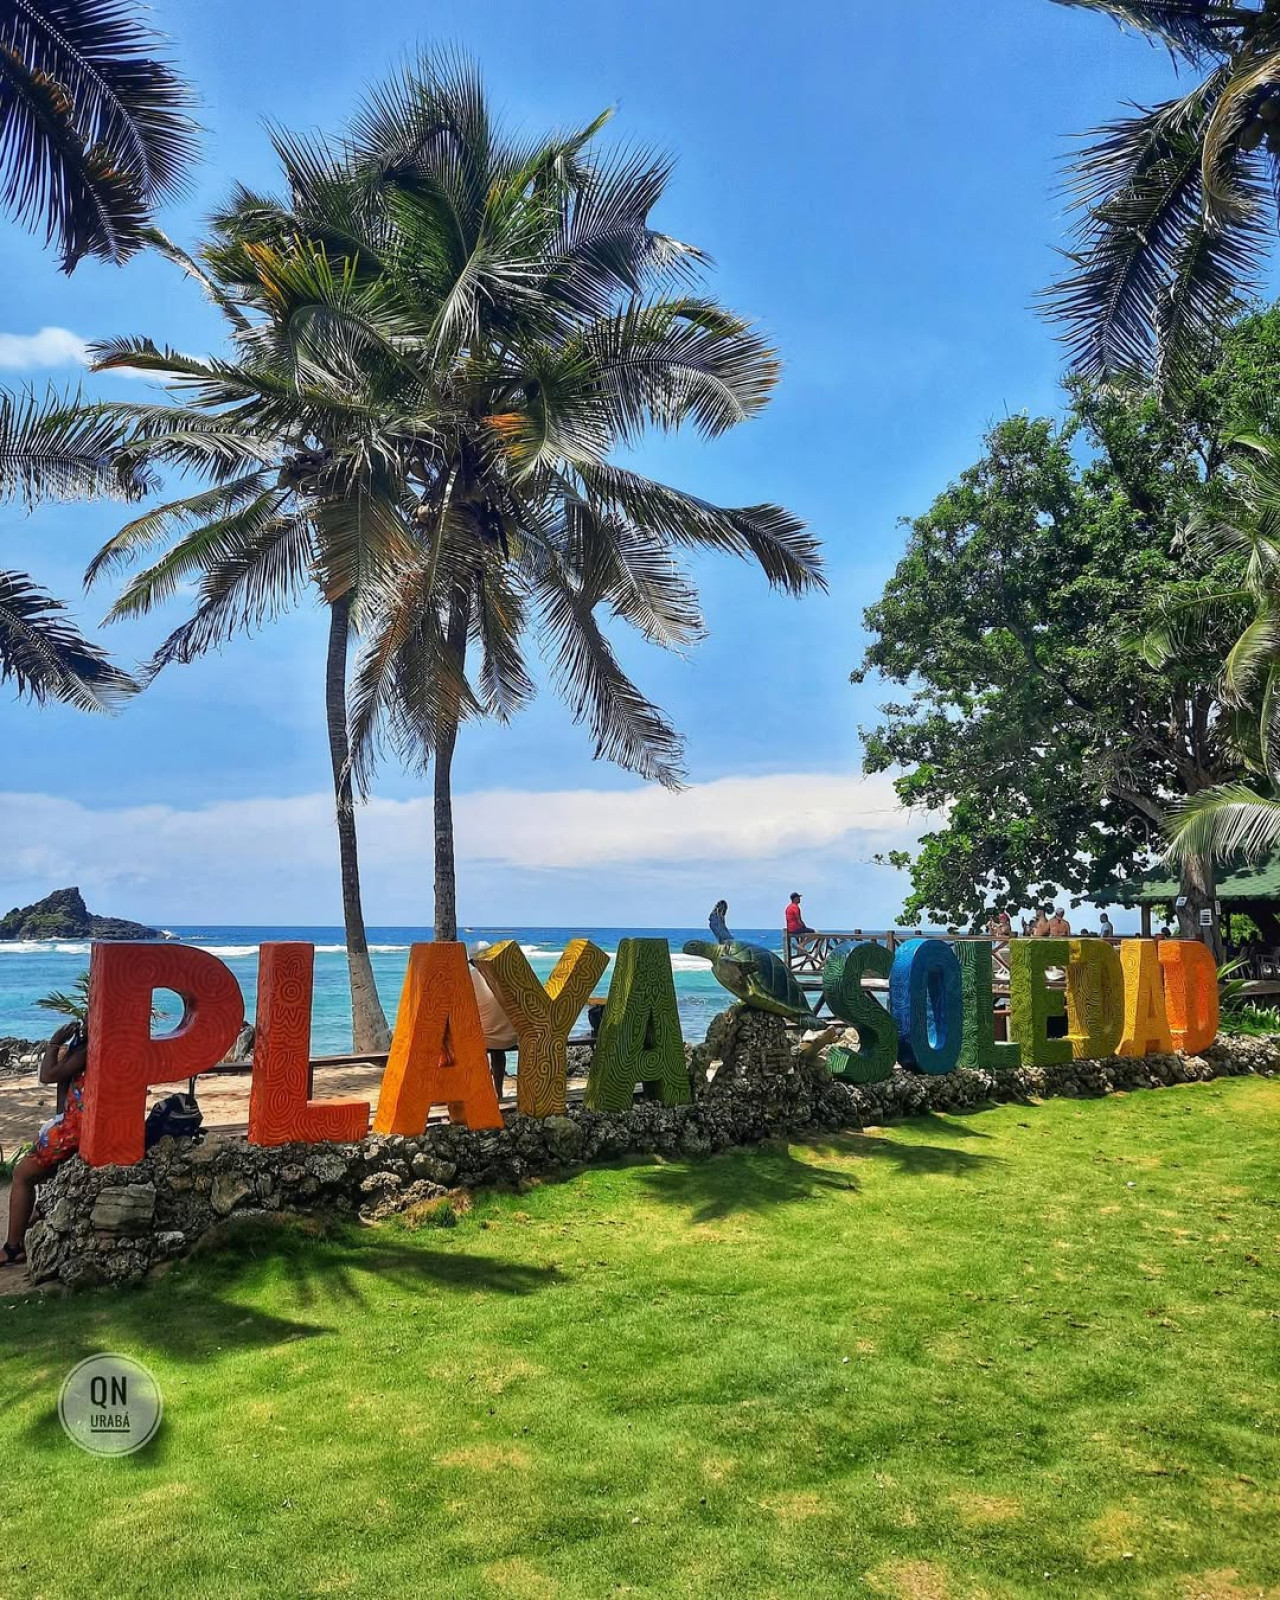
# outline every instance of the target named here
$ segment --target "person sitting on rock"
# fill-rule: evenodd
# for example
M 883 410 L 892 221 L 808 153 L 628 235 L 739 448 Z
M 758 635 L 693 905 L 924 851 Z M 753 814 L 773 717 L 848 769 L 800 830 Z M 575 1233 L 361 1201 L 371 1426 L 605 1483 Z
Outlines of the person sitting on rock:
M 87 1042 L 82 1023 L 73 1020 L 55 1031 L 45 1047 L 39 1074 L 40 1083 L 58 1085 L 57 1114 L 42 1126 L 32 1147 L 15 1166 L 11 1180 L 8 1235 L 0 1262 L 0 1268 L 26 1264 L 24 1241 L 34 1206 L 37 1186 L 79 1149 L 83 1104 L 84 1074 L 87 1062 Z

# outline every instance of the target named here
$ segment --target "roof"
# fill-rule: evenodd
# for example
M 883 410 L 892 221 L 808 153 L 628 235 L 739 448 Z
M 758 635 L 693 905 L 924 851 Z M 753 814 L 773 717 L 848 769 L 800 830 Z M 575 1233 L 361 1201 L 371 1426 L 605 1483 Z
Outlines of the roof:
M 1242 866 L 1224 873 L 1217 881 L 1216 896 L 1220 901 L 1280 900 L 1280 854 L 1267 859 L 1254 867 Z M 1114 897 L 1122 904 L 1171 902 L 1182 892 L 1178 879 L 1161 875 L 1168 868 L 1152 870 L 1117 886 Z

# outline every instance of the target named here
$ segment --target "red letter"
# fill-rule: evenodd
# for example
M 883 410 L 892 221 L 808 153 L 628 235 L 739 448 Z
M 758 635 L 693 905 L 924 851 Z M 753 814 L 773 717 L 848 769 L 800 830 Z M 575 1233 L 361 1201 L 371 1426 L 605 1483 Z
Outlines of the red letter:
M 352 1099 L 309 1100 L 308 1082 L 314 946 L 308 943 L 280 942 L 261 945 L 259 961 L 258 994 L 248 1134 L 248 1142 L 269 1147 L 294 1142 L 354 1142 L 364 1138 L 368 1130 L 370 1104 Z
M 1197 1054 L 1213 1043 L 1218 1031 L 1219 1011 L 1219 995 L 1216 968 L 1211 951 L 1202 943 L 1192 940 L 1160 940 L 1159 954 L 1169 1026 L 1176 1049 L 1185 1054 Z
M 413 1136 L 423 1133 L 432 1104 L 447 1103 L 451 1120 L 472 1128 L 503 1128 L 503 1122 L 488 1066 L 484 1037 L 463 943 L 431 943 L 412 946 L 393 1039 L 374 1121 L 374 1132 Z
M 129 943 L 95 943 L 92 949 L 88 1031 L 89 1057 L 86 1075 L 81 1154 L 89 1165 L 134 1164 L 144 1155 L 144 1126 L 148 1086 L 184 1080 L 218 1063 L 234 1042 L 244 1019 L 243 997 L 235 977 L 221 960 L 198 948 L 173 944 Z M 155 989 L 170 988 L 184 1000 L 184 1018 L 172 1032 L 153 1038 L 150 1019 Z

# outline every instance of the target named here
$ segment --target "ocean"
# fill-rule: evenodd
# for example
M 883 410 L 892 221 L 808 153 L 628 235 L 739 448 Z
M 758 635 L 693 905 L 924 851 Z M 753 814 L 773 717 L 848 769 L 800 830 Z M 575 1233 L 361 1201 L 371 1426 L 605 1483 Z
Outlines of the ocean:
M 263 941 L 302 940 L 315 945 L 315 973 L 312 1024 L 312 1054 L 344 1054 L 351 1049 L 349 990 L 343 930 L 339 927 L 177 926 L 169 930 L 183 943 L 201 947 L 225 961 L 240 982 L 250 1020 L 255 1008 L 258 947 Z M 612 955 L 624 936 L 666 938 L 671 948 L 674 980 L 685 1039 L 700 1042 L 711 1018 L 732 1001 L 712 975 L 708 962 L 681 953 L 686 939 L 711 937 L 705 928 L 676 929 L 554 928 L 467 928 L 459 934 L 465 941 L 517 939 L 537 975 L 548 978 L 569 939 L 586 936 Z M 36 1003 L 53 990 L 68 990 L 88 965 L 90 944 L 71 941 L 0 941 L 0 1037 L 44 1038 L 59 1020 Z M 405 927 L 369 927 L 368 939 L 377 985 L 389 1022 L 394 1020 L 411 943 L 428 937 L 422 930 Z M 736 936 L 780 951 L 780 935 L 776 930 L 734 929 Z M 611 975 L 607 971 L 596 989 L 603 993 Z M 177 1021 L 177 1001 L 173 1001 L 173 1023 Z M 163 994 L 157 1004 L 165 1010 Z

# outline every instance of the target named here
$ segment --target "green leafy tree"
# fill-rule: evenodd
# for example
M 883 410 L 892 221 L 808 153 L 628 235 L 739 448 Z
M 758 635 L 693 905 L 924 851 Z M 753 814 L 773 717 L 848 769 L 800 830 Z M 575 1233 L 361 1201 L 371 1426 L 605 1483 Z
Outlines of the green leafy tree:
M 1271 0 L 1251 5 L 1232 0 L 1056 0 L 1098 11 L 1164 45 L 1197 79 L 1186 93 L 1103 126 L 1073 165 L 1072 179 L 1079 217 L 1070 273 L 1048 294 L 1051 311 L 1063 322 L 1076 370 L 1091 377 L 1155 369 L 1182 382 L 1193 376 L 1206 346 L 1213 346 L 1241 302 L 1254 289 L 1275 237 L 1275 209 L 1280 177 L 1280 13 Z
M 991 431 L 984 456 L 912 523 L 907 552 L 866 620 L 873 638 L 857 678 L 873 670 L 910 691 L 865 738 L 868 770 L 904 769 L 896 787 L 906 803 L 946 811 L 945 825 L 925 837 L 913 864 L 908 920 L 930 911 L 945 921 L 978 917 L 989 900 L 1015 907 L 1036 904 L 1060 888 L 1076 899 L 1108 899 L 1116 884 L 1162 847 L 1162 828 L 1182 802 L 1237 775 L 1243 758 L 1240 718 L 1221 690 L 1220 664 L 1247 620 L 1242 604 L 1225 599 L 1240 580 L 1239 555 L 1187 538 L 1188 522 L 1225 511 L 1236 490 L 1223 438 L 1248 414 L 1275 415 L 1280 322 L 1275 311 L 1244 322 L 1232 335 L 1223 362 L 1194 385 L 1186 410 L 1176 412 L 1142 389 L 1076 387 L 1066 421 L 1011 417 Z M 1184 595 L 1189 578 L 1214 587 L 1225 597 L 1158 662 L 1138 647 L 1165 598 Z M 1210 854 L 1193 850 L 1182 861 L 1183 932 L 1198 934 L 1198 911 L 1214 899 Z

